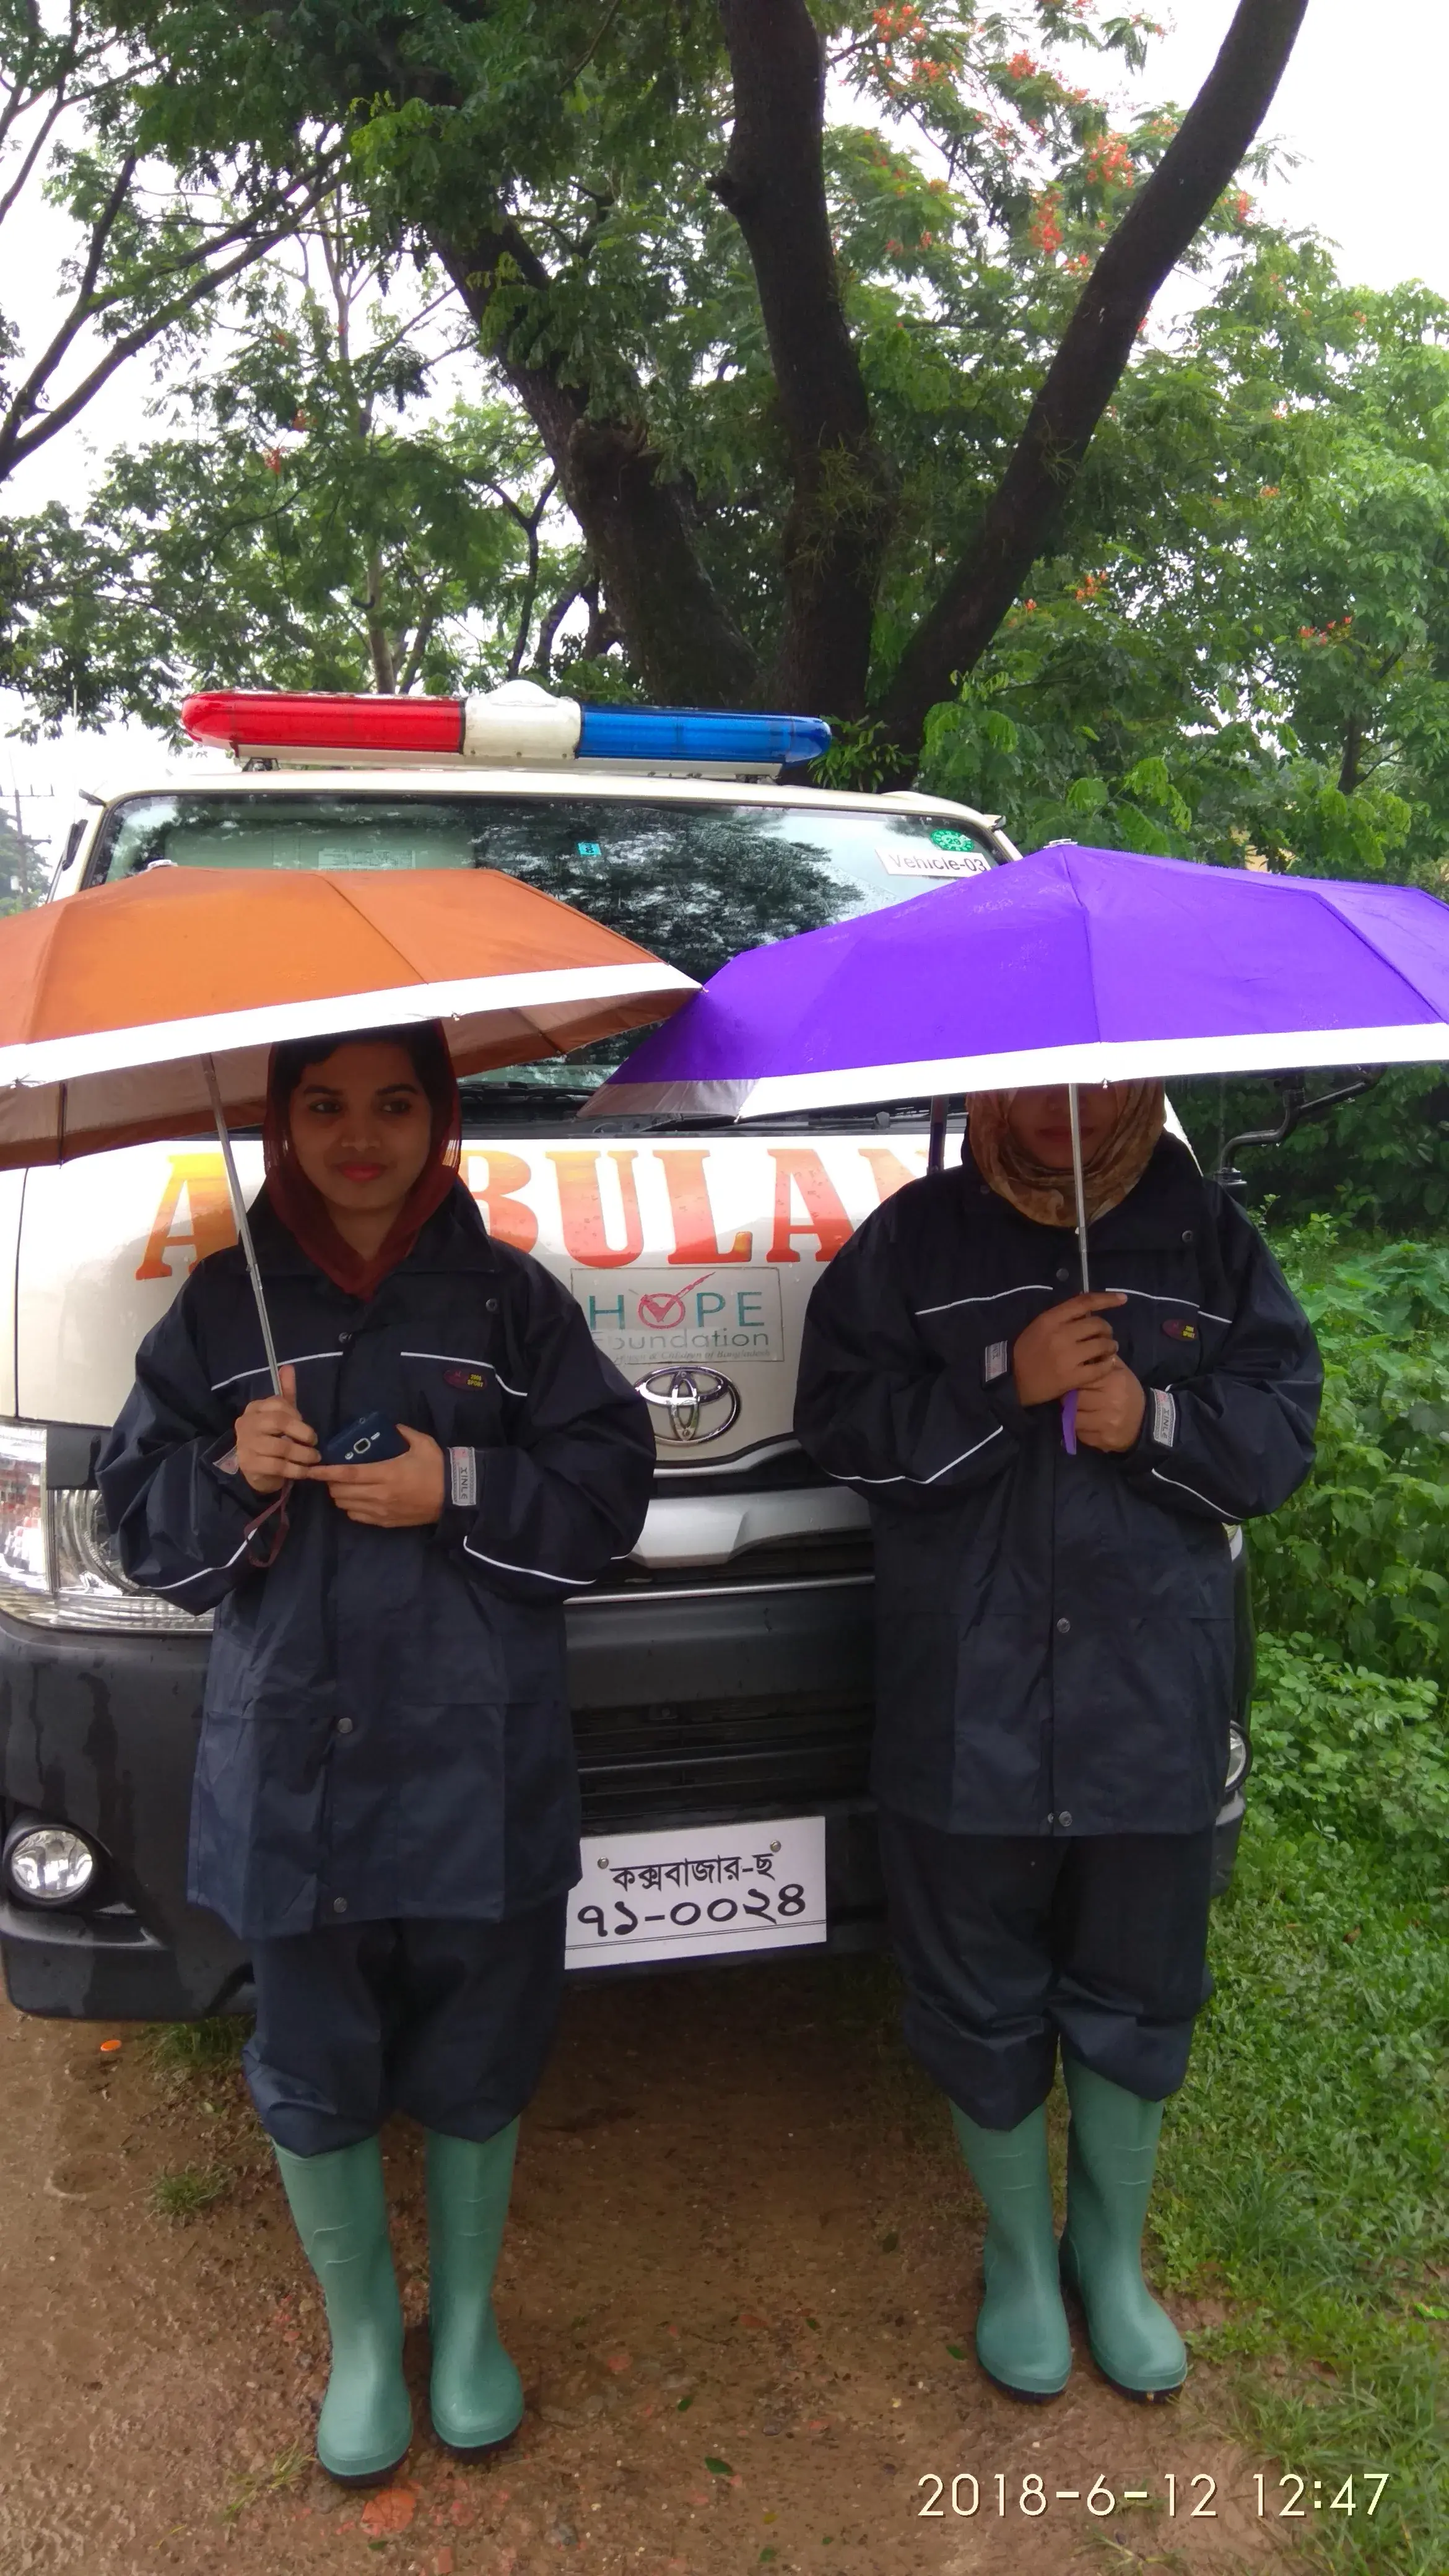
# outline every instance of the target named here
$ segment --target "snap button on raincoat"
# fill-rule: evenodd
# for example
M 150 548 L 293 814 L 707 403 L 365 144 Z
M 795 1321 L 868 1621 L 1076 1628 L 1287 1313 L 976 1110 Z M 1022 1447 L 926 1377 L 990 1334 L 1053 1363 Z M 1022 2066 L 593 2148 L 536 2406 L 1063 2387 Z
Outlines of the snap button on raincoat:
M 252 1218 L 279 1359 L 296 1366 L 298 1407 L 322 1437 L 371 1409 L 431 1434 L 444 1448 L 449 1498 L 437 1526 L 389 1530 L 349 1522 L 319 1484 L 292 1488 L 287 1536 L 271 1568 L 255 1564 L 270 1532 L 246 1533 L 267 1502 L 227 1467 L 237 1413 L 268 1386 L 255 1307 L 239 1249 L 203 1261 L 138 1351 L 136 1384 L 98 1462 L 98 1481 L 126 1575 L 189 1610 L 216 1609 L 193 1797 L 188 1894 L 246 1939 L 296 1934 L 322 1923 L 408 1917 L 502 1919 L 565 1889 L 578 1877 L 578 1792 L 566 1690 L 562 1602 L 631 1550 L 645 1519 L 655 1452 L 645 1405 L 591 1340 L 578 1306 L 537 1262 L 491 1239 L 461 1182 L 367 1304 L 348 1296 L 315 1267 L 260 1199 Z
M 876 1545 L 877 1716 L 873 1782 L 882 1806 L 950 1832 L 998 1835 L 1198 1832 L 1212 1823 L 1221 1801 L 1232 1699 L 1233 1583 L 1228 1525 L 1275 1510 L 1310 1470 L 1323 1373 L 1309 1324 L 1261 1237 L 1175 1140 L 1163 1138 L 1131 1194 L 1090 1228 L 1093 1282 L 1128 1299 L 1108 1316 L 1121 1353 L 1148 1390 L 1142 1433 L 1130 1452 L 1064 1451 L 1059 1403 L 1022 1408 L 1011 1377 L 1010 1346 L 1035 1315 L 1076 1291 L 1074 1237 L 1028 1220 L 984 1184 L 971 1161 L 903 1188 L 838 1253 L 810 1299 L 795 1424 L 808 1454 L 870 1501 Z

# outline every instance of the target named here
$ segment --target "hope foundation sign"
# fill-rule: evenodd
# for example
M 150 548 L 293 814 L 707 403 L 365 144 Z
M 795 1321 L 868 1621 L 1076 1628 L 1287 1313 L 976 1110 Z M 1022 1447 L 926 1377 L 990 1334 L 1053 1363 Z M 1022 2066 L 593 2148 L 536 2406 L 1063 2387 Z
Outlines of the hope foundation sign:
M 731 1360 L 779 1361 L 786 1357 L 778 1273 L 720 1266 L 683 1281 L 668 1270 L 645 1268 L 616 1273 L 604 1283 L 595 1272 L 573 1270 L 570 1286 L 598 1346 L 621 1367 L 647 1370 L 673 1360 L 715 1363 Z

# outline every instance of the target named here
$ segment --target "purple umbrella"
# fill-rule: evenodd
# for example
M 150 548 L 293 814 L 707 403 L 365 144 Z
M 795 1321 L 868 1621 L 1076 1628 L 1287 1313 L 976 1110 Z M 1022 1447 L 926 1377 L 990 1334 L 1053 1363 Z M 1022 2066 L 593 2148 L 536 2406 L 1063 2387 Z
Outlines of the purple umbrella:
M 1063 842 L 927 895 L 740 955 L 635 1052 L 594 1095 L 584 1115 L 746 1116 L 982 1089 L 1062 1083 L 1070 1088 L 1082 1287 L 1089 1284 L 1075 1090 L 1085 1082 L 1340 1064 L 1426 1061 L 1449 1055 L 1449 906 L 1417 889 L 1228 870 Z
M 586 1114 L 755 1115 L 985 1088 L 1436 1059 L 1449 1054 L 1449 906 L 1418 889 L 1230 870 L 1064 843 L 909 901 L 740 955 L 638 1049 L 596 1093 Z

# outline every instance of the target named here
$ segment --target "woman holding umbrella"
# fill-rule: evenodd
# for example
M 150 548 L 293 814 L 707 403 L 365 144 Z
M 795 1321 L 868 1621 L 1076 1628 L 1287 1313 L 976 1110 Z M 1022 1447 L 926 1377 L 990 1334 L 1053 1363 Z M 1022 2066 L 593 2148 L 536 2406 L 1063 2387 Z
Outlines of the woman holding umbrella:
M 1009 2394 L 1047 2399 L 1066 2385 L 1071 2352 L 1058 2272 L 1081 2294 L 1094 2356 L 1111 2381 L 1138 2399 L 1169 2395 L 1186 2375 L 1182 2338 L 1144 2286 L 1139 2257 L 1165 2097 L 1181 2086 L 1202 2001 L 1214 1822 L 1227 1766 L 1234 1609 L 1228 1525 L 1276 1509 L 1309 1472 L 1322 1374 L 1308 1323 L 1255 1229 L 1165 1133 L 1162 1085 L 1125 1081 L 1080 1092 L 1080 1156 L 1096 1294 L 1071 1293 L 1070 1231 L 1077 1222 L 1071 1103 L 1066 1087 L 977 1093 L 960 1166 L 906 1186 L 867 1221 L 822 1277 L 810 1302 L 796 1421 L 808 1453 L 870 1500 L 877 1547 L 878 1669 L 874 1781 L 909 2045 L 948 2095 L 961 2148 L 989 2213 L 976 2348 L 985 2369 Z M 1065 2235 L 1055 2242 L 1044 2109 L 1060 2044 L 1071 2115 Z
M 634 1545 L 648 1501 L 654 1444 L 641 1401 L 592 1343 L 576 1304 L 532 1258 L 490 1240 L 458 1172 L 459 1098 L 442 1028 L 435 1023 L 274 1048 L 265 1119 L 266 1186 L 251 1228 L 282 1372 L 277 1394 L 241 1250 L 203 1261 L 138 1353 L 136 1384 L 98 1465 L 99 1482 L 127 1575 L 173 1602 L 217 1611 L 194 1793 L 189 1893 L 250 1944 L 258 2011 L 245 2068 L 302 2240 L 326 2296 L 333 2363 L 317 2436 L 321 2465 L 348 2483 L 386 2477 L 412 2436 L 378 2132 L 392 2109 L 407 2110 L 427 2131 L 433 2426 L 450 2447 L 478 2452 L 510 2436 L 523 2413 L 519 2376 L 499 2341 L 491 2301 L 518 2124 L 550 2043 L 561 1992 L 566 1896 L 578 1870 L 578 1805 L 564 1676 L 562 1602 Z M 329 1436 L 369 1414 L 399 1428 L 370 1463 L 327 1464 Z

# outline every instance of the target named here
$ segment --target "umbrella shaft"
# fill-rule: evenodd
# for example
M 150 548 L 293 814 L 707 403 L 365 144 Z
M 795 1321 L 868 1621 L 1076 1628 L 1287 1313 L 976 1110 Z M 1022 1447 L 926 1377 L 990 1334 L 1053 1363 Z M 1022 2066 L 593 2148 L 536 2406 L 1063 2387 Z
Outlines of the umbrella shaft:
M 1076 1216 L 1076 1226 L 1080 1266 L 1080 1284 L 1082 1293 L 1087 1293 L 1090 1287 L 1086 1203 L 1077 1086 L 1069 1084 L 1068 1094 Z
M 283 1391 L 262 1281 L 255 1253 L 246 1207 L 243 1201 L 213 1059 L 208 1055 L 202 1061 L 222 1156 L 233 1215 L 249 1273 L 273 1392 L 280 1397 Z

